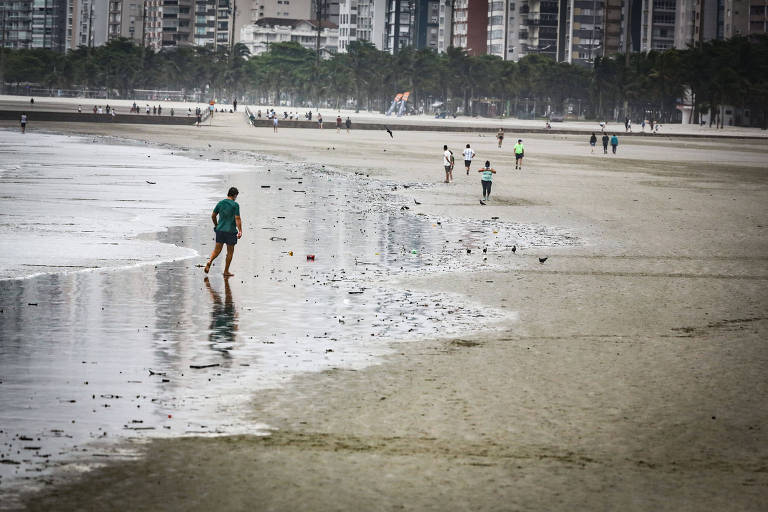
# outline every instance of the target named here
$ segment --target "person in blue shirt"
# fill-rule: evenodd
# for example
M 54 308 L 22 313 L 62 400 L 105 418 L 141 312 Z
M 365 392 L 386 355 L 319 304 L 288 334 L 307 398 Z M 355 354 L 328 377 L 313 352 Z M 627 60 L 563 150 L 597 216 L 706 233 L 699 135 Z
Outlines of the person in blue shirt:
M 490 161 L 485 161 L 485 167 L 478 170 L 478 172 L 482 173 L 481 180 L 482 189 L 483 197 L 480 201 L 481 205 L 485 205 L 485 201 L 489 201 L 490 197 L 493 176 L 496 172 L 495 169 L 490 167 Z
M 618 137 L 614 133 L 610 140 L 610 143 L 612 147 L 612 154 L 616 154 L 618 143 L 619 145 Z
M 211 216 L 214 225 L 215 237 L 215 247 L 205 267 L 204 272 L 208 273 L 213 262 L 222 250 L 224 244 L 228 245 L 223 276 L 227 278 L 234 275 L 229 271 L 234 252 L 235 246 L 243 234 L 239 206 L 236 200 L 239 192 L 237 188 L 231 187 L 228 192 L 227 198 L 218 202 Z

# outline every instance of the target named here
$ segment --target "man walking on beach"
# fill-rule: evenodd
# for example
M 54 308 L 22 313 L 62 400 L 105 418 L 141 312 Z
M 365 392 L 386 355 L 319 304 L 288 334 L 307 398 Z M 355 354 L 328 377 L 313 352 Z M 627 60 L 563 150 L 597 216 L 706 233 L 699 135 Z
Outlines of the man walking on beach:
M 24 134 L 26 129 L 27 121 L 27 116 L 26 112 L 22 112 L 20 121 L 21 129 L 22 134 Z
M 447 145 L 444 145 L 443 161 L 445 172 L 445 183 L 449 183 L 450 179 L 452 176 L 452 162 L 453 156 Z
M 273 118 L 273 131 L 274 133 L 278 133 L 278 118 L 279 117 L 275 116 Z
M 515 169 L 522 169 L 522 165 L 524 156 L 524 149 L 522 139 L 518 139 L 518 143 L 514 145 L 515 161 Z
M 596 147 L 597 138 L 594 132 L 592 132 L 592 134 L 589 140 L 589 142 L 591 149 L 591 153 L 594 153 L 595 145 Z
M 336 129 L 337 133 L 340 133 L 341 132 L 342 124 L 342 119 L 340 115 L 337 115 L 336 122 Z
M 616 154 L 618 143 L 619 145 L 618 137 L 614 133 L 610 140 L 612 148 L 612 154 Z
M 609 137 L 605 132 L 602 136 L 602 143 L 604 151 L 604 154 L 607 154 L 608 150 Z
M 346 130 L 349 135 L 351 128 L 351 120 L 349 116 L 348 116 L 345 122 Z
M 239 192 L 237 188 L 231 187 L 228 192 L 227 198 L 219 201 L 215 207 L 211 216 L 214 226 L 216 245 L 205 267 L 204 271 L 207 275 L 214 261 L 221 252 L 224 244 L 227 244 L 227 251 L 224 270 L 223 274 L 226 279 L 234 275 L 229 271 L 236 243 L 242 236 L 242 227 L 239 206 L 236 200 Z
M 465 166 L 467 175 L 469 175 L 470 168 L 472 159 L 476 153 L 470 148 L 470 144 L 467 144 L 465 149 L 463 152 Z
M 501 149 L 502 147 L 504 137 L 504 133 L 503 128 L 500 128 L 496 136 L 498 143 L 498 148 Z

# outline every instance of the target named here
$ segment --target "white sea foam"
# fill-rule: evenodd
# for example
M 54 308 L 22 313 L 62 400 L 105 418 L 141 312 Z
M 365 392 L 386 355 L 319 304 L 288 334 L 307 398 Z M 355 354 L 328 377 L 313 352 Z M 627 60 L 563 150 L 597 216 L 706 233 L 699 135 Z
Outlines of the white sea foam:
M 164 231 L 170 226 L 187 224 L 203 215 L 214 198 L 223 194 L 213 186 L 218 182 L 215 176 L 244 170 L 245 166 L 216 162 L 204 162 L 156 148 L 106 144 L 100 139 L 43 134 L 0 131 L 0 235 L 3 249 L 0 253 L 0 280 L 24 278 L 46 273 L 130 266 L 189 258 L 198 255 L 195 250 L 139 236 Z

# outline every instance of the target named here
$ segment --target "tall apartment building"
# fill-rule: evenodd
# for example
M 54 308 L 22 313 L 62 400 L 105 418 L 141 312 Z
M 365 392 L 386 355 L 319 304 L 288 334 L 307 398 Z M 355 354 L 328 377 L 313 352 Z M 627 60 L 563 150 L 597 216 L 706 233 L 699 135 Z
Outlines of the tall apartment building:
M 519 58 L 529 54 L 543 54 L 556 59 L 558 48 L 559 6 L 558 1 L 550 0 L 525 0 L 520 3 L 519 11 L 521 24 L 518 34 L 518 43 L 519 47 L 515 53 Z
M 138 44 L 142 43 L 144 4 L 144 0 L 109 0 L 107 38 L 110 40 L 118 38 L 124 38 L 129 39 Z
M 287 19 L 312 19 L 316 17 L 312 9 L 312 0 L 233 0 L 233 10 L 235 42 L 241 42 L 241 33 L 244 27 L 254 24 L 260 19 L 264 18 Z
M 585 64 L 590 65 L 595 58 L 603 55 L 603 32 L 605 28 L 606 11 L 604 0 L 561 0 L 559 14 L 558 47 L 558 61 Z
M 229 45 L 232 38 L 232 15 L 231 0 L 145 0 L 145 15 L 144 40 L 146 45 L 155 49 L 169 48 L 192 45 L 216 47 L 222 45 Z
M 487 44 L 488 54 L 500 57 L 506 60 L 517 60 L 517 52 L 519 48 L 518 40 L 521 21 L 519 17 L 520 16 L 516 9 L 517 2 L 514 0 L 492 0 L 488 2 L 488 25 L 487 29 L 488 39 Z
M 288 42 L 295 42 L 308 49 L 315 50 L 318 40 L 318 26 L 316 20 L 297 20 L 278 18 L 263 18 L 253 24 L 246 25 L 243 29 L 241 42 L 247 46 L 252 55 L 258 55 L 268 50 L 270 44 Z M 323 22 L 320 26 L 320 49 L 327 50 L 321 54 L 326 58 L 338 50 L 338 26 L 329 22 Z
M 340 4 L 339 23 L 339 51 L 344 52 L 351 41 L 367 41 L 373 44 L 381 51 L 384 47 L 384 27 L 386 0 L 342 0 Z
M 768 33 L 768 0 L 751 0 L 749 3 L 749 12 L 747 22 L 747 29 L 749 34 L 763 34 Z
M 466 49 L 470 55 L 483 55 L 487 53 L 488 43 L 488 0 L 455 0 L 453 14 L 453 46 Z
M 0 3 L 0 46 L 14 49 L 31 47 L 32 39 L 32 0 L 18 0 Z
M 108 38 L 108 0 L 67 0 L 67 21 L 65 49 L 68 50 L 83 46 L 95 47 L 104 44 Z
M 322 20 L 328 22 L 338 25 L 341 8 L 340 5 L 342 0 L 311 0 L 311 19 L 317 19 L 318 7 L 320 7 Z
M 444 0 L 439 3 L 438 35 L 438 52 L 445 52 L 452 42 L 452 10 L 450 7 L 450 0 Z
M 400 48 L 412 45 L 415 16 L 415 11 L 413 2 L 406 0 L 388 0 L 385 7 L 384 44 L 384 50 L 395 54 Z

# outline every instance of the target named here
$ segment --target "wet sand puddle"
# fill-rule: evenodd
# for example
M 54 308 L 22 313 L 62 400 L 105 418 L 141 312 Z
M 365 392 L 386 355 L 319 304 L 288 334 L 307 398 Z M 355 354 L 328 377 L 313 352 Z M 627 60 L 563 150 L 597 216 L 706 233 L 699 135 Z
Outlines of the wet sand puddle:
M 24 480 L 44 481 L 46 472 L 64 462 L 81 459 L 91 463 L 117 456 L 115 440 L 147 436 L 269 432 L 246 406 L 257 390 L 280 386 L 299 373 L 340 367 L 358 369 L 374 363 L 393 350 L 390 342 L 452 335 L 485 329 L 515 313 L 471 304 L 464 296 L 406 290 L 393 284 L 393 279 L 426 273 L 498 269 L 510 256 L 509 248 L 574 244 L 569 234 L 533 226 L 507 224 L 497 219 L 475 221 L 419 215 L 414 205 L 397 193 L 399 184 L 346 175 L 304 164 L 285 164 L 266 158 L 261 168 L 228 176 L 221 188 L 237 184 L 246 234 L 236 247 L 232 279 L 222 280 L 223 254 L 206 280 L 200 266 L 212 245 L 212 227 L 205 212 L 194 225 L 177 227 L 141 239 L 199 250 L 201 258 L 108 272 L 60 273 L 2 283 L 0 291 L 0 390 L 0 452 L 2 487 Z

